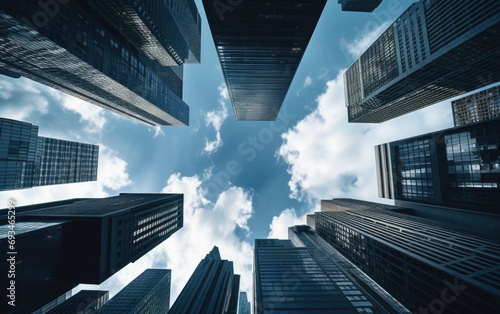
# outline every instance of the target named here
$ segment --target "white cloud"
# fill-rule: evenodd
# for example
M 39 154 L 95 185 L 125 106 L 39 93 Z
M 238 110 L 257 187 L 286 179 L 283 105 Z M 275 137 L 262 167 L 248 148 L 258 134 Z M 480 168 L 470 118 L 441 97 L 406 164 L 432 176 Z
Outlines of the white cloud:
M 27 121 L 30 117 L 35 116 L 43 115 L 47 114 L 49 107 L 49 102 L 47 97 L 41 91 L 44 87 L 44 86 L 25 78 L 13 79 L 1 76 L 0 79 L 0 99 L 1 103 L 0 112 L 0 117 L 23 121 Z
M 53 96 L 57 99 L 64 110 L 67 110 L 77 114 L 80 116 L 80 122 L 85 123 L 84 131 L 91 133 L 99 133 L 103 128 L 107 121 L 105 116 L 106 110 L 96 105 L 87 102 L 83 100 L 79 99 L 67 94 L 54 90 L 53 91 Z
M 219 102 L 220 108 L 216 110 L 207 112 L 205 115 L 205 122 L 207 127 L 211 125 L 215 129 L 216 135 L 216 140 L 210 141 L 205 137 L 205 144 L 204 151 L 210 154 L 216 152 L 223 144 L 220 133 L 220 130 L 223 123 L 228 116 L 228 111 L 225 102 L 229 99 L 227 87 L 224 84 L 219 87 Z
M 344 90 L 342 72 L 333 80 L 328 82 L 326 91 L 317 98 L 317 108 L 294 126 L 282 135 L 284 142 L 277 152 L 277 157 L 283 159 L 288 165 L 288 171 L 291 176 L 289 181 L 290 197 L 315 203 L 321 199 L 330 199 L 334 197 L 349 197 L 377 200 L 377 189 L 374 150 L 375 145 L 446 128 L 452 126 L 451 110 L 449 102 L 444 102 L 386 122 L 379 125 L 347 123 L 347 112 L 344 101 Z
M 45 186 L 26 189 L 0 192 L 0 208 L 3 208 L 1 204 L 7 204 L 7 199 L 15 199 L 17 206 L 27 205 L 65 199 L 78 198 L 104 197 L 109 196 L 105 189 L 118 190 L 132 184 L 126 169 L 127 163 L 123 159 L 119 157 L 117 152 L 101 144 L 100 146 L 97 181 L 56 185 Z
M 222 192 L 214 203 L 210 202 L 206 197 L 207 192 L 202 186 L 203 181 L 210 178 L 205 177 L 201 179 L 197 176 L 183 177 L 178 173 L 171 175 L 162 193 L 184 193 L 184 226 L 162 245 L 161 252 L 162 257 L 167 259 L 167 267 L 172 269 L 172 299 L 176 298 L 191 275 L 197 265 L 206 254 L 211 250 L 214 245 L 218 246 L 223 258 L 234 261 L 235 273 L 242 275 L 241 290 L 251 294 L 252 276 L 253 247 L 249 242 L 241 241 L 235 232 L 238 228 L 248 232 L 248 227 L 247 223 L 252 214 L 252 196 L 241 188 L 233 186 Z
M 116 152 L 105 146 L 101 144 L 99 151 L 98 176 L 98 181 L 99 185 L 103 188 L 111 189 L 117 191 L 127 186 L 132 184 L 126 169 L 127 165 L 126 161 L 117 156 L 117 152 Z
M 158 136 L 165 135 L 165 133 L 163 131 L 161 126 L 149 126 L 148 129 L 149 132 L 153 131 L 154 133 L 153 138 L 157 138 Z
M 392 23 L 392 21 L 385 21 L 377 26 L 370 30 L 365 29 L 362 33 L 358 34 L 355 39 L 351 42 L 346 42 L 345 40 L 341 41 L 341 47 L 347 51 L 355 60 L 362 55 L 366 50 Z
M 268 238 L 283 239 L 288 239 L 288 227 L 296 225 L 301 225 L 306 223 L 305 215 L 298 217 L 296 212 L 294 208 L 289 209 L 287 208 L 281 212 L 279 216 L 274 216 L 270 225 L 269 226 L 270 230 Z
M 310 76 L 306 76 L 306 77 L 303 84 L 303 88 L 306 88 L 312 85 L 313 81 L 311 77 Z

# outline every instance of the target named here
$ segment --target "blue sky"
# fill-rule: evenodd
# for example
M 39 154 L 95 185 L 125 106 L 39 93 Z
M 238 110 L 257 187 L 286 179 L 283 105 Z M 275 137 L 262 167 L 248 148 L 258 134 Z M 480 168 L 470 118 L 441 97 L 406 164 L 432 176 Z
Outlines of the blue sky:
M 374 157 L 374 145 L 450 127 L 452 123 L 450 100 L 381 124 L 348 124 L 344 98 L 342 71 L 350 66 L 378 35 L 414 1 L 385 0 L 372 14 L 342 12 L 336 0 L 329 0 L 285 100 L 276 122 L 235 121 L 217 56 L 200 1 L 196 1 L 203 20 L 201 64 L 187 65 L 184 72 L 184 100 L 190 107 L 190 127 L 148 127 L 29 80 L 0 77 L 0 116 L 24 121 L 40 126 L 39 135 L 100 145 L 98 182 L 42 187 L 17 191 L 0 192 L 0 202 L 5 205 L 10 197 L 16 199 L 18 206 L 75 197 L 103 197 L 125 192 L 167 192 L 184 193 L 184 227 L 140 260 L 128 266 L 100 286 L 113 294 L 148 267 L 166 267 L 172 269 L 172 303 L 198 264 L 214 245 L 218 245 L 223 258 L 234 261 L 235 272 L 242 274 L 241 287 L 252 298 L 253 239 L 270 237 L 287 238 L 286 228 L 292 224 L 305 223 L 304 215 L 319 209 L 319 200 L 337 197 L 347 197 L 378 201 Z

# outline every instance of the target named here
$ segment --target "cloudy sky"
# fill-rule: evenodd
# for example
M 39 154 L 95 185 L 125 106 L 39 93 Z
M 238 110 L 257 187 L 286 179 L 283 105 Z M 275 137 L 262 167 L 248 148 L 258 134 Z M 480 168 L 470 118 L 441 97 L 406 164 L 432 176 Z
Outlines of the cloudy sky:
M 184 227 L 141 259 L 130 265 L 102 284 L 101 288 L 109 289 L 112 295 L 148 267 L 164 267 L 172 269 L 172 304 L 199 262 L 214 245 L 218 246 L 223 258 L 234 261 L 235 272 L 242 275 L 241 289 L 251 296 L 252 280 L 253 244 L 255 238 L 287 238 L 286 227 L 305 222 L 304 215 L 319 209 L 319 200 L 337 197 L 347 197 L 378 201 L 374 159 L 374 145 L 449 127 L 453 125 L 450 100 L 381 124 L 347 124 L 342 74 L 388 25 L 414 1 L 408 0 L 385 0 L 375 12 L 370 14 L 342 12 L 336 0 L 328 2 L 276 121 L 272 122 L 235 121 L 219 63 L 201 3 L 196 0 L 203 21 L 201 64 L 187 65 L 184 72 L 184 100 L 190 107 L 190 127 L 148 127 L 29 80 L 0 77 L 0 116 L 24 121 L 40 126 L 39 135 L 100 145 L 98 181 L 36 188 L 18 191 L 0 192 L 0 204 L 7 204 L 7 199 L 14 198 L 18 206 L 67 198 L 113 196 L 122 192 L 137 193 L 184 193 Z

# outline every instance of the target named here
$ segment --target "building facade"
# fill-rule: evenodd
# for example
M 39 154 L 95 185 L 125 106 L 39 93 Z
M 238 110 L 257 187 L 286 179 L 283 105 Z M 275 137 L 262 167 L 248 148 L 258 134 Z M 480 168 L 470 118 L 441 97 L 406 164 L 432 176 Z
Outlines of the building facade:
M 36 310 L 81 283 L 100 284 L 128 264 L 135 261 L 165 240 L 183 226 L 183 194 L 124 194 L 117 196 L 100 199 L 74 199 L 20 207 L 16 207 L 16 246 L 18 250 L 15 255 L 16 265 L 16 300 L 20 306 L 14 309 L 20 313 Z M 0 230 L 0 246 L 8 253 L 8 225 L 1 225 Z M 7 222 L 8 215 L 7 210 L 1 210 L 0 217 Z M 10 266 L 7 261 L 3 261 L 1 265 L 7 274 Z
M 349 122 L 357 122 L 380 123 L 430 105 L 478 88 L 483 86 L 486 79 L 493 83 L 500 80 L 500 66 L 496 61 L 500 53 L 495 44 L 499 40 L 500 22 L 500 3 L 480 0 L 469 1 L 455 8 L 452 0 L 422 0 L 411 5 L 361 56 L 346 72 L 344 77 L 346 100 Z
M 97 180 L 99 146 L 38 136 L 38 126 L 15 120 L 0 118 L 0 190 L 10 190 L 57 184 L 93 181 Z
M 202 0 L 222 69 L 236 120 L 275 120 L 278 114 L 297 69 L 325 5 L 326 0 L 311 0 L 247 1 L 222 1 Z
M 169 308 L 170 300 L 171 270 L 167 269 L 147 269 L 125 287 L 107 303 L 95 313 L 138 314 L 166 314 Z
M 342 11 L 365 12 L 372 12 L 379 6 L 382 1 L 383 0 L 338 0 L 338 3 L 341 5 Z
M 456 126 L 460 126 L 468 124 L 487 120 L 500 117 L 500 86 L 494 86 L 494 87 L 487 89 L 453 101 L 451 102 L 455 127 Z
M 248 300 L 246 292 L 240 292 L 238 310 L 238 314 L 250 314 L 251 312 L 250 302 Z
M 289 228 L 289 240 L 265 239 L 257 239 L 255 243 L 254 268 L 254 313 L 366 313 L 375 313 L 389 311 L 400 313 L 410 313 L 403 306 L 385 292 L 359 270 L 354 271 L 355 267 L 333 249 L 308 226 L 295 226 Z M 364 280 L 362 287 L 359 283 L 362 276 Z
M 240 276 L 234 274 L 233 267 L 233 262 L 226 260 L 222 260 L 218 248 L 215 246 L 211 251 L 199 264 L 171 308 L 168 314 L 175 314 L 179 313 L 188 314 L 237 314 Z
M 83 314 L 89 314 L 94 313 L 98 310 L 108 301 L 109 297 L 109 291 L 93 290 L 82 290 L 64 302 L 51 309 L 51 310 L 45 313 L 50 314 L 72 314 L 76 313 Z
M 331 207 L 325 211 L 315 213 L 316 232 L 325 240 L 412 312 L 425 313 L 430 310 L 451 313 L 495 313 L 500 303 L 500 271 L 497 266 L 500 261 L 500 245 L 496 242 L 473 236 L 447 227 L 437 226 L 428 220 L 414 218 L 410 216 L 374 209 L 348 208 L 345 203 L 341 206 Z M 324 204 L 336 201 L 322 201 Z
M 12 77 L 21 75 L 117 113 L 149 125 L 189 125 L 189 107 L 182 101 L 182 64 L 186 62 L 197 62 L 200 58 L 200 40 L 201 22 L 193 0 L 184 1 L 178 0 L 153 2 L 149 1 L 119 1 L 79 0 L 62 3 L 22 0 L 15 3 L 3 1 L 0 5 L 0 68 Z
M 444 130 L 376 146 L 375 150 L 379 191 L 380 197 L 404 201 L 416 202 L 495 214 L 499 214 L 498 205 L 500 201 L 500 118 L 494 119 Z

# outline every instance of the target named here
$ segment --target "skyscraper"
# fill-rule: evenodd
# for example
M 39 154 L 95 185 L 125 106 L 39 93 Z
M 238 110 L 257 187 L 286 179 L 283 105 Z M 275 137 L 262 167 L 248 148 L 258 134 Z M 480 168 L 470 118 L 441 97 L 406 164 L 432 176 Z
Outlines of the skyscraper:
M 500 201 L 500 118 L 489 120 L 461 126 L 376 146 L 375 150 L 379 191 L 379 196 L 385 198 L 458 208 L 468 210 L 499 214 L 498 205 Z
M 153 125 L 187 125 L 189 121 L 189 108 L 182 100 L 182 64 L 186 62 L 197 62 L 200 58 L 200 37 L 201 25 L 200 18 L 193 0 L 150 1 L 140 0 L 111 1 L 87 0 L 38 2 L 26 0 L 16 2 L 4 1 L 0 3 L 0 69 L 13 77 L 21 75 L 146 124 Z
M 492 84 L 500 79 L 500 65 L 497 61 L 500 55 L 496 42 L 500 39 L 500 2 L 477 0 L 463 2 L 458 8 L 452 0 L 422 0 L 411 5 L 361 56 L 346 72 L 344 78 L 349 122 L 362 122 L 379 123 L 478 88 L 484 85 L 484 81 L 490 79 Z
M 28 123 L 8 119 L 0 118 L 0 191 L 35 187 L 47 185 L 91 181 L 97 180 L 98 158 L 99 147 L 94 145 L 42 137 L 38 137 L 38 127 Z
M 246 292 L 240 292 L 239 302 L 238 309 L 238 314 L 251 314 L 250 303 L 248 300 Z
M 14 309 L 20 313 L 36 310 L 80 283 L 99 284 L 128 264 L 135 261 L 165 240 L 183 226 L 183 194 L 122 194 L 118 196 L 99 199 L 74 199 L 20 207 L 16 208 L 16 245 L 14 249 L 7 246 L 9 225 L 0 226 L 0 245 L 5 252 L 11 252 L 15 249 L 16 254 L 11 254 L 16 262 L 15 282 L 17 307 Z M 6 274 L 10 267 L 9 262 L 4 259 L 0 265 Z M 7 211 L 0 211 L 0 217 L 7 222 Z
M 383 0 L 337 0 L 340 5 L 341 3 L 342 11 L 366 12 L 372 12 L 379 6 L 382 1 Z
M 289 228 L 289 240 L 265 239 L 256 239 L 255 243 L 254 266 L 254 314 L 277 313 L 368 313 L 386 312 L 409 313 L 404 307 L 358 270 L 356 280 L 351 272 L 356 268 L 336 252 L 307 226 L 295 226 Z M 360 284 L 360 277 L 364 279 Z
M 93 290 L 82 290 L 64 302 L 45 313 L 50 314 L 70 314 L 79 313 L 81 314 L 94 313 L 104 305 L 108 301 L 109 297 L 109 291 Z
M 452 102 L 453 117 L 455 126 L 460 126 L 476 122 L 483 121 L 495 118 L 500 117 L 500 86 L 495 86 L 490 88 L 453 101 Z
M 275 120 L 324 7 L 326 0 L 292 0 L 264 1 L 260 0 L 248 1 L 222 1 L 202 0 L 205 10 L 221 65 L 236 120 Z
M 218 249 L 215 245 L 214 247 L 199 264 L 171 308 L 168 314 L 175 314 L 179 313 L 188 314 L 216 314 L 220 313 L 237 314 L 238 299 L 240 276 L 234 274 L 233 267 L 233 262 L 226 260 L 222 260 Z
M 166 269 L 147 269 L 123 289 L 101 308 L 96 313 L 139 314 L 166 314 L 169 308 L 170 300 L 171 270 Z
M 500 271 L 497 266 L 500 262 L 500 245 L 496 242 L 483 239 L 425 219 L 421 219 L 375 208 L 360 209 L 356 201 L 349 210 L 348 200 L 342 200 L 341 206 L 335 206 L 336 200 L 322 202 L 322 212 L 315 213 L 316 232 L 324 239 L 411 311 L 421 313 L 433 312 L 468 313 L 497 313 L 500 297 Z M 325 204 L 333 204 L 327 210 L 323 211 Z

